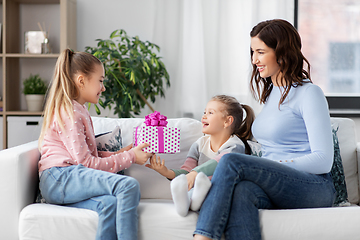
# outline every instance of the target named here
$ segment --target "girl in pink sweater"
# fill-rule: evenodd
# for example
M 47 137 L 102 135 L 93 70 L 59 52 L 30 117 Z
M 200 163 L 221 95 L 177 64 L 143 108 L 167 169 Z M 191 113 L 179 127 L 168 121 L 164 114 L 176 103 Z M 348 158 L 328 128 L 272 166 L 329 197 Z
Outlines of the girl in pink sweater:
M 140 198 L 140 193 L 138 181 L 128 176 L 113 174 L 128 167 L 135 163 L 143 165 L 152 154 L 143 152 L 141 148 L 148 147 L 146 143 L 133 148 L 129 146 L 114 153 L 97 151 L 92 121 L 89 113 L 84 105 L 86 102 L 97 103 L 101 93 L 106 90 L 103 84 L 105 74 L 103 65 L 97 58 L 90 54 L 66 49 L 59 57 L 56 64 L 53 80 L 49 92 L 44 114 L 44 120 L 39 140 L 39 145 L 41 153 L 41 158 L 39 162 L 40 186 L 41 193 L 48 203 L 63 205 L 94 210 L 99 214 L 99 219 L 96 239 L 137 239 L 137 208 Z

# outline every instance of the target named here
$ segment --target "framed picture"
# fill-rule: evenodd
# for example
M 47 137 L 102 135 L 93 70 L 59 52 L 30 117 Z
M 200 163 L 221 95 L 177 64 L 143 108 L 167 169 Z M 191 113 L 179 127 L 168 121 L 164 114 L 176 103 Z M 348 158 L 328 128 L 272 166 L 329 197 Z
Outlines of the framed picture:
M 41 50 L 42 46 L 41 45 L 44 41 L 45 37 L 47 33 L 44 31 L 28 31 L 26 32 L 25 33 L 25 51 L 23 51 L 27 54 L 41 54 Z

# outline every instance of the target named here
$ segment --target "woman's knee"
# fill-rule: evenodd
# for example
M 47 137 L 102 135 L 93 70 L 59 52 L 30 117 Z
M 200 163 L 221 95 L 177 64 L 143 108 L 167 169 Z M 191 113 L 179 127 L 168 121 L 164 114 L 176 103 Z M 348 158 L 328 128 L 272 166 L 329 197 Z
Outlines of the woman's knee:
M 236 153 L 228 153 L 221 157 L 221 158 L 215 170 L 215 172 L 219 172 L 216 174 L 220 174 L 222 175 L 226 174 L 235 173 L 237 174 L 241 168 L 243 160 L 248 155 Z
M 253 203 L 252 204 L 258 208 L 271 208 L 272 204 L 269 198 L 262 188 L 260 187 L 256 184 L 250 181 L 240 181 L 236 186 L 234 190 L 234 192 L 233 199 L 237 199 L 236 200 L 239 204 L 243 204 L 247 202 Z

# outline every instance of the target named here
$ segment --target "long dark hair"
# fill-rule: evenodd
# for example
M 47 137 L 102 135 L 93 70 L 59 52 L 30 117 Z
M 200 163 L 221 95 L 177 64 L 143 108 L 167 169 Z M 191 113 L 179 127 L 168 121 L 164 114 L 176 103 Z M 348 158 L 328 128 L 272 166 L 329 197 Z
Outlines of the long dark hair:
M 270 20 L 261 22 L 254 27 L 250 33 L 250 37 L 257 37 L 269 47 L 274 49 L 275 53 L 283 78 L 284 90 L 278 105 L 283 103 L 289 92 L 291 87 L 296 87 L 303 84 L 305 82 L 311 82 L 310 73 L 310 64 L 306 58 L 303 55 L 301 51 L 302 44 L 301 43 L 301 39 L 296 29 L 287 21 L 279 19 Z M 253 64 L 253 68 L 250 85 L 251 90 L 253 95 L 262 103 L 266 102 L 272 90 L 273 86 L 271 79 L 271 77 L 261 78 L 258 70 L 255 64 Z M 251 60 L 253 56 L 253 52 L 250 48 Z M 304 69 L 304 63 L 307 63 L 307 70 Z
M 235 135 L 241 139 L 245 146 L 245 153 L 250 155 L 250 147 L 247 141 L 252 138 L 251 126 L 255 118 L 254 110 L 249 106 L 244 104 L 240 104 L 235 98 L 227 95 L 215 95 L 210 101 L 217 101 L 224 104 L 225 108 L 223 111 L 226 116 L 231 116 L 235 119 L 232 125 L 232 135 L 236 134 Z M 246 115 L 243 120 L 244 110 Z

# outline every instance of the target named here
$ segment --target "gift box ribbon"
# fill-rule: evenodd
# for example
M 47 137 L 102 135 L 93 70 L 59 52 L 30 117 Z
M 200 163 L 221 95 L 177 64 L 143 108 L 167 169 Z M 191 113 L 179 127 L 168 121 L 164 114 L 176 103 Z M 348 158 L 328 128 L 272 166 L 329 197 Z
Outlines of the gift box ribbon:
M 160 153 L 164 153 L 164 147 L 165 143 L 164 138 L 164 127 L 158 126 L 154 126 L 156 127 L 158 131 L 157 130 L 158 136 L 158 152 Z M 138 142 L 139 137 L 137 137 L 137 136 L 140 126 L 137 126 L 135 130 L 135 146 L 136 146 L 141 143 Z
M 168 122 L 166 121 L 167 119 L 167 117 L 163 115 L 160 114 L 160 112 L 156 111 L 146 116 L 145 117 L 145 122 L 146 126 L 166 126 Z
M 167 117 L 163 115 L 160 114 L 160 112 L 156 111 L 146 116 L 145 117 L 145 122 L 144 122 L 146 126 L 152 126 L 157 128 L 158 136 L 158 152 L 160 153 L 164 153 L 164 144 L 165 146 L 164 137 L 164 127 L 166 127 L 167 123 Z M 136 138 L 135 140 L 135 144 L 137 147 L 138 143 L 138 138 Z M 142 127 L 136 127 L 136 133 L 135 133 L 137 136 L 138 130 L 140 128 Z

